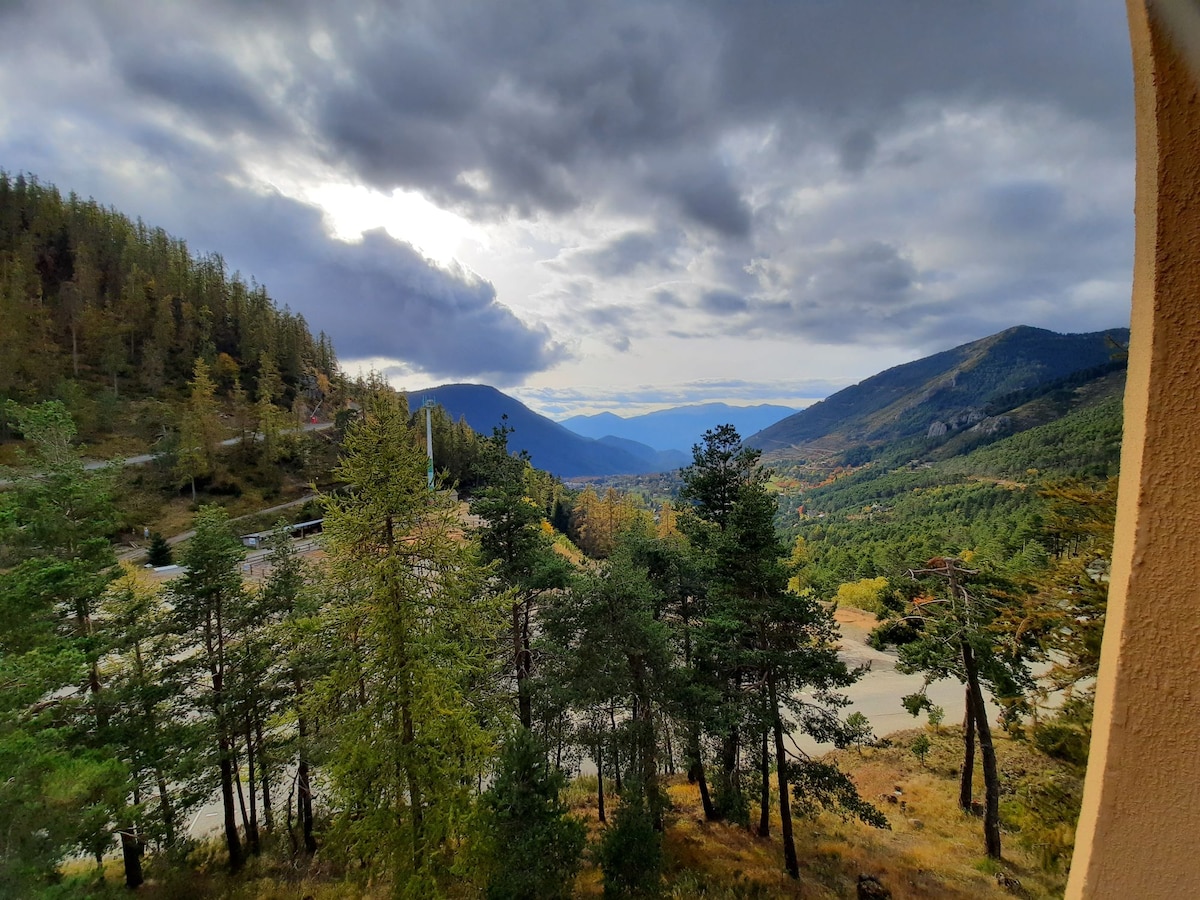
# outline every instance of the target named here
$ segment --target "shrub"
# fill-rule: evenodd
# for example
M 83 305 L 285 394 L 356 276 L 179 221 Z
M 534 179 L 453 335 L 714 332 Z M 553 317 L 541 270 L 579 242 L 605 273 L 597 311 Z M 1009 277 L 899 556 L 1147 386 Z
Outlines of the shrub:
M 629 784 L 622 795 L 622 801 L 615 814 L 612 825 L 605 831 L 597 852 L 597 858 L 604 877 L 604 897 L 609 898 L 642 898 L 659 896 L 663 866 L 662 835 L 654 827 L 653 817 L 642 791 L 637 784 Z
M 483 796 L 477 821 L 476 856 L 486 882 L 486 896 L 491 900 L 552 900 L 571 897 L 585 842 L 586 826 L 569 815 L 559 796 L 564 781 L 561 773 L 550 766 L 542 749 L 529 731 L 521 728 L 511 737 L 504 748 L 493 785 Z

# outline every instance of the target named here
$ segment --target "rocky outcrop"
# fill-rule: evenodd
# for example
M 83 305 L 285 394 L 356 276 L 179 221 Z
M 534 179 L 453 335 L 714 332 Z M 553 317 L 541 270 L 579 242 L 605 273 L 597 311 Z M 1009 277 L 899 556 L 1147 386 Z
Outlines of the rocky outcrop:
M 927 437 L 941 437 L 950 432 L 977 425 L 985 420 L 984 412 L 974 408 L 970 408 L 957 413 L 944 421 L 933 421 L 927 429 Z
M 970 429 L 973 432 L 987 435 L 991 435 L 1010 430 L 1012 426 L 1012 419 L 1008 416 L 985 417 Z

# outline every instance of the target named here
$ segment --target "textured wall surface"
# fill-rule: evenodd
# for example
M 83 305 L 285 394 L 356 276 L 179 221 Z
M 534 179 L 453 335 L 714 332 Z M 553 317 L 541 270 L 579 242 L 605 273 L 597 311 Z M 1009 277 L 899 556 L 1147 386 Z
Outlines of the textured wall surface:
M 1090 761 L 1067 898 L 1200 898 L 1200 101 L 1192 71 L 1184 64 L 1169 33 L 1143 0 L 1127 0 L 1134 65 L 1137 131 L 1137 190 L 1132 329 L 1114 559 Z

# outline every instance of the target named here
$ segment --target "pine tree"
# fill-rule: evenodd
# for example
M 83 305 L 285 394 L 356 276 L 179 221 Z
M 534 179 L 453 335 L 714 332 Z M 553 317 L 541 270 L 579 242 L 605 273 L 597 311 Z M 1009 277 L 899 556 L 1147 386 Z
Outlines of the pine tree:
M 998 860 L 1001 855 L 999 799 L 999 775 L 983 688 L 986 684 L 1000 703 L 1015 707 L 1033 686 L 1028 669 L 1029 647 L 1024 639 L 1005 640 L 1003 632 L 992 627 L 1011 598 L 1012 586 L 995 574 L 969 568 L 963 560 L 953 557 L 935 557 L 910 573 L 919 590 L 910 603 L 905 620 L 918 628 L 916 639 L 899 647 L 901 671 L 925 673 L 925 683 L 952 676 L 965 685 L 967 707 L 960 804 L 969 809 L 975 735 L 979 740 L 985 784 L 984 836 L 987 855 Z M 922 691 L 904 698 L 904 706 L 914 714 L 932 706 Z
M 345 492 L 325 497 L 325 538 L 338 595 L 322 614 L 338 652 L 331 671 L 314 686 L 314 711 L 323 717 L 322 738 L 328 753 L 331 798 L 340 808 L 333 825 L 343 852 L 380 861 L 391 869 L 397 888 L 413 896 L 430 895 L 440 869 L 441 849 L 455 837 L 470 803 L 473 776 L 482 771 L 493 740 L 491 729 L 503 721 L 502 707 L 493 693 L 491 661 L 504 620 L 498 600 L 485 594 L 476 549 L 462 539 L 456 509 L 445 496 L 427 491 L 422 437 L 410 426 L 402 398 L 380 390 L 365 400 L 361 418 L 348 429 L 336 477 L 348 486 Z
M 627 767 L 638 783 L 658 827 L 662 826 L 663 798 L 658 786 L 659 759 L 656 720 L 659 709 L 665 707 L 672 664 L 667 626 L 657 617 L 662 605 L 660 596 L 632 553 L 620 546 L 598 572 L 578 577 L 570 594 L 548 608 L 543 623 L 549 651 L 557 658 L 557 665 L 549 677 L 559 681 L 568 693 L 572 706 L 586 720 L 604 709 L 620 711 L 631 754 Z
M 128 795 L 135 799 L 119 831 L 126 868 L 127 885 L 134 888 L 141 878 L 140 852 L 148 840 L 173 851 L 185 837 L 183 825 L 190 809 L 204 800 L 210 789 L 200 781 L 202 760 L 196 750 L 204 741 L 200 723 L 188 714 L 184 671 L 176 662 L 183 649 L 177 635 L 170 630 L 170 614 L 159 587 L 141 570 L 123 562 L 120 577 L 111 583 L 103 599 L 100 639 L 105 653 L 101 663 L 110 680 L 104 693 L 108 714 L 104 738 L 129 770 Z
M 510 593 L 510 634 L 519 718 L 524 728 L 532 728 L 532 700 L 528 682 L 533 670 L 532 627 L 539 598 L 546 593 L 566 587 L 571 565 L 555 551 L 549 537 L 542 527 L 543 511 L 526 496 L 525 477 L 529 465 L 527 457 L 510 455 L 507 446 L 508 429 L 501 425 L 482 445 L 476 464 L 476 479 L 481 483 L 471 509 L 484 521 L 477 534 L 484 561 L 494 564 L 495 578 L 500 590 Z
M 220 438 L 220 429 L 214 385 L 209 375 L 208 366 L 202 358 L 196 358 L 189 397 L 183 408 L 180 424 L 180 435 L 175 472 L 181 483 L 190 483 L 193 503 L 196 501 L 196 478 L 211 475 L 215 471 L 217 450 Z
M 244 601 L 240 563 L 245 551 L 231 531 L 225 511 L 214 504 L 201 507 L 195 521 L 195 533 L 180 558 L 186 574 L 172 583 L 172 602 L 175 628 L 187 645 L 197 648 L 189 660 L 200 688 L 192 699 L 193 713 L 210 728 L 223 808 L 223 830 L 231 870 L 239 870 L 244 862 L 242 841 L 238 832 L 235 787 L 237 727 L 233 708 L 232 683 L 236 677 L 234 669 L 236 632 L 234 623 Z
M 147 552 L 147 561 L 154 568 L 168 566 L 172 563 L 172 550 L 165 538 L 160 533 L 156 532 L 151 535 L 151 542 Z
M 785 562 L 789 551 L 773 526 L 777 503 L 765 487 L 770 473 L 758 466 L 758 451 L 740 446 L 740 439 L 731 425 L 706 432 L 703 446 L 694 448 L 694 465 L 685 471 L 683 496 L 694 502 L 692 519 L 684 519 L 684 529 L 705 558 L 708 583 L 706 616 L 697 635 L 698 652 L 721 675 L 723 695 L 718 723 L 723 758 L 719 795 L 728 814 L 743 819 L 746 804 L 740 781 L 740 760 L 747 735 L 759 736 L 763 803 L 765 813 L 767 759 L 773 739 L 785 865 L 793 879 L 799 875 L 792 828 L 791 794 L 804 806 L 826 806 L 880 825 L 883 816 L 861 800 L 847 776 L 788 748 L 784 736 L 797 729 L 819 740 L 845 745 L 852 737 L 837 713 L 848 702 L 837 691 L 858 679 L 836 655 L 836 624 L 809 594 L 794 594 L 787 588 L 792 572 Z
M 106 535 L 114 527 L 107 472 L 87 472 L 72 445 L 75 427 L 63 404 L 56 401 L 22 409 L 10 403 L 7 410 L 31 447 L 11 489 L 0 496 L 0 593 L 6 605 L 0 628 L 0 700 L 0 771 L 6 774 L 0 795 L 0 817 L 21 826 L 0 830 L 0 880 L 17 895 L 35 895 L 70 848 L 81 846 L 99 859 L 111 844 L 112 826 L 125 809 L 126 770 L 102 739 L 108 717 L 94 617 L 115 561 Z

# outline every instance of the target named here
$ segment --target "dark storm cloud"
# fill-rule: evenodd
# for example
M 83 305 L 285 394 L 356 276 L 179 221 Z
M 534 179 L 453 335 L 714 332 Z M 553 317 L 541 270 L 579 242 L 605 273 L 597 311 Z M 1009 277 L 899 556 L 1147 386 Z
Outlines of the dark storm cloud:
M 483 379 L 507 385 L 553 365 L 566 356 L 562 347 L 553 341 L 545 326 L 528 326 L 497 300 L 492 284 L 462 271 L 446 271 L 432 264 L 411 247 L 379 230 L 366 233 L 360 243 L 345 243 L 327 238 L 317 211 L 281 197 L 271 197 L 243 206 L 247 242 L 254 247 L 255 271 L 277 300 L 286 300 L 294 310 L 304 313 L 312 326 L 329 332 L 342 359 L 373 357 L 401 360 L 439 377 Z
M 122 56 L 119 61 L 123 81 L 141 100 L 154 99 L 186 110 L 211 130 L 227 131 L 242 130 L 258 132 L 287 132 L 285 121 L 259 97 L 251 80 L 217 54 L 205 48 L 194 47 L 174 48 L 169 52 L 160 46 L 153 45 Z
M 351 67 L 351 76 L 329 84 L 313 83 L 315 124 L 330 152 L 351 162 L 377 186 L 415 186 L 480 213 L 529 215 L 538 210 L 563 212 L 573 208 L 590 185 L 589 166 L 627 159 L 631 153 L 674 147 L 680 136 L 704 127 L 705 110 L 692 73 L 703 74 L 707 64 L 693 57 L 687 33 L 677 33 L 679 11 L 664 5 L 595 8 L 573 4 L 515 3 L 501 7 L 442 4 L 405 15 L 371 15 L 368 27 L 328 22 L 341 62 Z M 487 184 L 463 182 L 461 173 L 481 171 Z
M 785 299 L 749 296 L 728 289 L 711 289 L 699 295 L 698 308 L 713 317 L 722 334 L 766 336 L 786 334 L 803 336 L 824 343 L 849 343 L 876 340 L 901 328 L 925 300 L 915 288 L 918 274 L 914 265 L 896 247 L 875 240 L 847 246 L 839 245 L 805 254 L 800 262 L 792 297 Z M 711 332 L 702 324 L 690 334 L 704 337 Z
M 327 82 L 309 74 L 318 137 L 380 187 L 411 185 L 480 209 L 564 212 L 613 179 L 636 177 L 638 167 L 648 169 L 640 182 L 676 205 L 682 214 L 724 236 L 745 237 L 751 226 L 751 213 L 738 188 L 736 175 L 717 161 L 681 164 L 681 159 L 733 128 L 778 121 L 786 132 L 795 116 L 817 116 L 847 171 L 858 171 L 872 162 L 878 128 L 894 124 L 913 100 L 1024 101 L 1049 104 L 1090 119 L 1112 123 L 1127 115 L 1130 93 L 1124 31 L 1111 25 L 1120 14 L 1080 1 L 1075 3 L 901 4 L 745 4 L 669 2 L 592 6 L 558 3 L 519 3 L 465 7 L 448 2 L 390 14 L 368 14 L 366 24 L 325 20 L 349 77 Z M 486 188 L 462 183 L 459 173 L 478 170 L 488 177 Z
M 1040 231 L 1055 225 L 1062 212 L 1065 199 L 1060 187 L 1043 181 L 1021 181 L 1005 183 L 989 188 L 981 199 L 981 208 L 985 210 L 994 228 L 1004 232 L 1021 232 Z
M 285 3 L 224 1 L 212 4 L 0 4 L 1 165 L 26 168 L 216 248 L 335 338 L 342 356 L 393 355 L 452 378 L 492 371 L 510 379 L 554 365 L 564 352 L 543 326 L 525 324 L 500 302 L 488 281 L 432 266 L 407 246 L 378 233 L 353 246 L 329 240 L 311 207 L 259 191 L 274 172 L 417 191 L 480 222 L 549 221 L 575 231 L 551 250 L 552 299 L 586 286 L 572 309 L 614 347 L 628 342 L 602 279 L 645 279 L 629 295 L 652 300 L 676 335 L 797 335 L 828 342 L 950 343 L 1023 321 L 1045 325 L 1111 316 L 1130 242 L 1129 192 L 1106 193 L 1108 184 L 1130 175 L 1132 122 L 1127 37 L 1120 6 L 1083 0 L 962 3 L 739 3 L 674 0 L 596 4 L 567 2 Z M 981 162 L 989 143 L 1049 148 L 1040 164 L 1009 175 Z M 957 142 L 990 115 L 979 150 L 959 151 Z M 622 320 L 644 325 L 655 316 L 631 306 Z M 936 264 L 918 263 L 921 240 Z M 927 168 L 940 176 L 908 187 Z
M 762 111 L 787 103 L 820 112 L 834 121 L 882 119 L 895 114 L 915 98 L 962 97 L 976 101 L 1020 99 L 1052 104 L 1089 118 L 1112 121 L 1126 117 L 1132 92 L 1127 65 L 1128 38 L 1120 5 L 1085 2 L 862 3 L 725 4 L 715 0 L 707 6 L 720 19 L 724 36 L 720 64 L 726 104 Z
M 846 171 L 853 173 L 860 173 L 873 160 L 877 147 L 877 142 L 873 133 L 865 128 L 860 128 L 852 131 L 839 142 L 838 151 L 841 164 Z
M 508 308 L 498 303 L 492 284 L 461 272 L 447 272 L 433 266 L 408 245 L 394 240 L 382 231 L 372 231 L 359 244 L 323 244 L 321 261 L 301 284 L 293 277 L 291 292 L 305 292 L 317 305 L 344 310 L 337 323 L 340 353 L 403 359 L 434 375 L 450 377 L 479 377 L 501 384 L 511 383 L 530 373 L 546 369 L 563 357 L 563 350 L 552 342 L 547 328 L 533 328 L 520 321 Z
M 677 203 L 683 213 L 727 236 L 745 236 L 751 219 L 733 174 L 717 162 L 679 167 L 679 154 L 707 146 L 729 128 L 812 112 L 838 124 L 829 134 L 849 171 L 870 164 L 876 125 L 899 113 L 912 98 L 1030 99 L 1062 106 L 1079 115 L 1107 120 L 1126 115 L 1129 95 L 1124 31 L 1110 27 L 1114 14 L 1091 3 L 877 4 L 828 3 L 772 4 L 688 3 L 677 1 L 587 6 L 571 3 L 366 5 L 353 10 L 325 4 L 231 4 L 187 13 L 147 5 L 100 12 L 116 68 L 135 91 L 147 92 L 204 122 L 220 119 L 259 128 L 268 136 L 285 116 L 300 118 L 323 150 L 354 165 L 362 177 L 383 189 L 406 185 L 483 209 L 565 212 L 600 183 L 637 173 L 611 171 L 611 166 L 649 165 L 644 183 Z M 248 14 L 293 64 L 284 96 L 272 98 L 225 46 L 238 36 Z M 316 32 L 328 39 L 333 58 L 324 60 L 310 48 Z M 201 29 L 207 48 L 177 37 L 188 23 Z M 486 175 L 487 187 L 468 185 L 458 176 L 472 170 Z
M 664 192 L 687 218 L 710 229 L 719 236 L 730 238 L 742 238 L 749 235 L 751 227 L 751 213 L 748 205 L 741 195 L 727 166 L 711 161 L 677 163 L 652 180 L 651 184 Z

